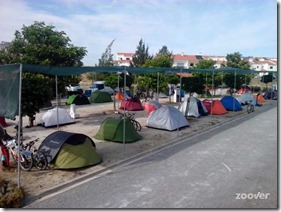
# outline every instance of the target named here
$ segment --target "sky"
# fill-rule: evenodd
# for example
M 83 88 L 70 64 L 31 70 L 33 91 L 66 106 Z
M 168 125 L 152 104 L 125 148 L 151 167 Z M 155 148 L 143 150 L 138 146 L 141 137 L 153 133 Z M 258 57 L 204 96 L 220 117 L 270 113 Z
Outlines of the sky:
M 96 65 L 110 43 L 114 40 L 111 50 L 116 60 L 116 53 L 125 52 L 135 53 L 141 38 L 149 49 L 149 54 L 154 55 L 165 45 L 174 54 L 182 54 L 191 55 L 197 54 L 223 56 L 237 52 L 243 56 L 266 57 L 277 57 L 277 0 L 271 0 L 41 0 L 0 0 L 0 41 L 11 42 L 14 38 L 15 30 L 21 31 L 23 26 L 30 26 L 36 21 L 43 22 L 47 25 L 53 25 L 56 31 L 64 31 L 71 40 L 71 44 L 78 47 L 86 47 L 87 53 L 83 60 L 85 66 Z

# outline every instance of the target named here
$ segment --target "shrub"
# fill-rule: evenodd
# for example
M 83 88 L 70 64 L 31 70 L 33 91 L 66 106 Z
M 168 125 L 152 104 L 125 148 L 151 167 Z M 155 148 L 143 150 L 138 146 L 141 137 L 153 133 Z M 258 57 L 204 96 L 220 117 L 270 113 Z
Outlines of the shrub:
M 18 208 L 22 207 L 22 201 L 24 197 L 24 192 L 22 188 L 19 188 L 13 183 L 3 179 L 0 176 L 0 208 Z

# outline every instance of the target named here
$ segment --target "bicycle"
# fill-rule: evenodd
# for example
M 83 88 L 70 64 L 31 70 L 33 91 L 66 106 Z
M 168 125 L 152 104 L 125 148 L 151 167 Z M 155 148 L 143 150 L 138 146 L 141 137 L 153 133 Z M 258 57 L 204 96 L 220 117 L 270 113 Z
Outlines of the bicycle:
M 33 165 L 33 153 L 30 151 L 24 150 L 21 146 L 21 145 L 19 146 L 14 138 L 10 140 L 2 140 L 7 143 L 5 144 L 7 148 L 9 153 L 12 157 L 13 159 L 16 163 L 20 163 L 20 168 L 26 171 L 30 171 L 32 169 Z
M 248 101 L 250 102 L 246 102 L 247 106 L 247 112 L 248 114 L 252 112 L 254 112 L 254 103 L 253 105 L 252 100 Z
M 24 149 L 32 152 L 33 154 L 33 166 L 37 168 L 38 169 L 44 170 L 47 169 L 48 165 L 49 165 L 48 162 L 46 155 L 41 151 L 36 148 L 35 145 L 35 143 L 39 140 L 37 137 L 37 139 L 30 141 L 27 143 L 23 145 L 23 147 Z
M 42 169 L 46 169 L 48 166 L 48 161 L 46 155 L 42 152 L 37 150 L 34 145 L 39 139 L 37 137 L 37 139 L 30 141 L 26 144 L 20 144 L 20 166 L 23 170 L 28 171 L 32 169 L 32 167 L 35 167 L 42 170 Z M 15 138 L 11 136 L 4 129 L 4 135 L 2 139 L 6 144 L 5 145 L 7 148 L 9 153 L 17 164 L 18 154 L 18 146 L 17 142 Z
M 134 119 L 134 115 L 135 115 L 134 113 L 130 114 L 131 113 L 122 113 L 118 112 L 118 114 L 121 116 L 118 118 L 122 119 L 125 118 L 129 120 L 132 124 L 136 131 L 141 131 L 142 128 L 140 123 Z

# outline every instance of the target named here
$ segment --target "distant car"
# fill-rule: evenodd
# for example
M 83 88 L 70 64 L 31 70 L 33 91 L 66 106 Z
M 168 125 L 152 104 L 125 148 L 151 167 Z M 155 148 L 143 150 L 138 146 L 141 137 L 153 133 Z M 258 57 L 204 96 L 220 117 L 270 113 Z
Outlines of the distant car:
M 91 92 L 98 91 L 104 91 L 110 94 L 111 95 L 115 94 L 114 93 L 114 90 L 110 87 L 104 85 L 105 81 L 98 81 L 94 82 L 94 83 L 91 87 L 90 86 L 88 90 L 91 90 Z
M 83 89 L 78 85 L 74 86 L 70 85 L 68 86 L 65 87 L 65 88 L 68 93 L 68 95 L 78 94 L 82 94 L 83 93 Z

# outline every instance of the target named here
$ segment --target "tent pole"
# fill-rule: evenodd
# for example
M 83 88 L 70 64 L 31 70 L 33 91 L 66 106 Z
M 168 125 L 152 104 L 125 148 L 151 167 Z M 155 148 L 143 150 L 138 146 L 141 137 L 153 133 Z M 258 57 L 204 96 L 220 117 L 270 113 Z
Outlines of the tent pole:
M 234 86 L 235 92 L 236 90 L 236 68 L 235 71 L 235 75 L 234 82 Z M 233 99 L 233 113 L 234 111 L 235 103 L 235 99 Z M 236 92 L 233 94 L 235 95 Z M 233 96 L 234 98 L 236 97 L 234 96 Z
M 211 95 L 211 100 L 212 98 L 211 105 L 211 117 L 213 114 L 212 115 L 213 103 L 213 98 L 215 93 L 214 86 L 214 69 L 212 72 L 212 89 L 213 93 Z
M 126 117 L 125 115 L 126 109 L 126 97 L 125 99 L 126 95 L 125 97 L 126 87 L 126 68 L 125 66 L 124 75 L 124 87 L 123 91 L 124 101 L 124 106 L 123 111 L 124 109 L 123 120 L 123 158 L 125 158 L 125 123 L 126 119 L 125 121 Z
M 206 74 L 206 80 L 205 91 L 205 95 L 207 99 L 207 71 Z
M 155 100 L 159 102 L 159 73 L 158 71 L 157 82 L 157 96 Z
M 56 108 L 57 114 L 57 131 L 59 131 L 59 116 L 58 112 L 59 114 L 58 109 L 58 86 L 57 75 L 55 76 L 56 88 L 56 102 L 57 110 Z
M 17 155 L 18 153 L 18 158 L 20 158 L 20 146 L 21 140 L 20 142 L 21 134 L 22 125 L 21 108 L 22 92 L 22 64 L 20 64 L 19 82 L 19 106 L 18 108 L 19 112 L 18 113 L 19 119 L 17 131 L 18 131 L 17 135 L 18 135 L 17 139 L 18 145 L 18 150 Z M 19 161 L 17 165 L 18 173 L 18 188 L 20 188 L 20 165 Z
M 122 73 L 118 72 L 117 71 L 118 77 L 118 94 L 119 92 L 118 96 L 121 92 L 120 91 L 120 74 Z M 119 105 L 120 101 L 119 103 L 120 99 L 118 99 L 117 106 L 118 109 L 119 107 Z
M 181 103 L 181 91 L 182 77 L 182 69 L 181 67 L 181 71 L 180 74 L 181 72 L 180 77 L 180 84 L 179 97 L 179 106 Z

